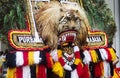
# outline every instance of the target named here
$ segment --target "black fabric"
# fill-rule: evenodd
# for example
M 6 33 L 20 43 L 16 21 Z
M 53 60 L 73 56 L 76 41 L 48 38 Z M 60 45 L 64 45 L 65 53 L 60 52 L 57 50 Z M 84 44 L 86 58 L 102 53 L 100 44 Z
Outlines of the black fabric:
M 71 72 L 66 70 L 65 71 L 65 78 L 71 78 Z
M 80 55 L 82 62 L 84 58 L 85 57 L 83 53 L 83 50 L 80 50 Z
M 9 53 L 11 52 L 7 53 L 6 57 L 6 61 L 7 67 L 12 68 L 16 67 L 16 57 L 15 53 Z
M 100 61 L 102 61 L 102 59 L 99 49 L 95 49 L 96 52 Z
M 47 78 L 59 78 L 59 76 L 55 74 L 54 75 L 54 71 L 53 73 L 51 68 L 48 68 L 47 71 Z
M 45 49 L 44 48 L 44 52 L 50 52 L 51 49 L 49 47 Z
M 40 56 L 41 60 L 40 64 L 42 64 L 47 65 L 46 58 L 46 52 L 44 51 L 40 51 Z
M 112 77 L 114 74 L 114 69 L 112 61 L 108 64 L 110 64 L 110 71 Z
M 36 65 L 32 65 L 30 66 L 31 78 L 36 78 Z
M 95 64 L 92 62 L 90 62 L 89 66 L 90 74 L 90 78 L 95 78 L 94 71 Z
M 71 65 L 72 70 L 76 69 L 77 66 L 74 64 Z

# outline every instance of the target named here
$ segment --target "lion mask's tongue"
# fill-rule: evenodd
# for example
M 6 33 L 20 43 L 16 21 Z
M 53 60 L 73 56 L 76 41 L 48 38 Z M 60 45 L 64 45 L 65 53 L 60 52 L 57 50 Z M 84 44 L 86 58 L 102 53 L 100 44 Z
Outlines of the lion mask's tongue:
M 60 33 L 58 42 L 61 44 L 65 43 L 74 42 L 76 37 L 76 31 L 67 31 Z

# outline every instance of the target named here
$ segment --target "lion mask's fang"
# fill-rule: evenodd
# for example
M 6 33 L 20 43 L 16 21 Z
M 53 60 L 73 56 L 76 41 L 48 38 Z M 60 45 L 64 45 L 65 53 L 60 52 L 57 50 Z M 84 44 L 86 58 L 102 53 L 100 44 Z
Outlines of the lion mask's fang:
M 70 42 L 74 42 L 76 37 L 76 33 L 78 32 L 71 30 L 67 31 L 66 31 L 59 34 L 59 41 L 58 39 L 59 44 L 67 43 Z

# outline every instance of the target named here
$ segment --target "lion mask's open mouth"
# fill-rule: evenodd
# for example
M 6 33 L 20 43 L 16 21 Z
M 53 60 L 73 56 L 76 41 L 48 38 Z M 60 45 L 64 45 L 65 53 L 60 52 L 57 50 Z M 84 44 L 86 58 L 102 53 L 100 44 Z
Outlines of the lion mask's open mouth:
M 65 43 L 74 42 L 76 38 L 77 31 L 73 30 L 69 30 L 67 31 L 62 32 L 59 34 L 59 38 L 58 42 L 61 44 Z

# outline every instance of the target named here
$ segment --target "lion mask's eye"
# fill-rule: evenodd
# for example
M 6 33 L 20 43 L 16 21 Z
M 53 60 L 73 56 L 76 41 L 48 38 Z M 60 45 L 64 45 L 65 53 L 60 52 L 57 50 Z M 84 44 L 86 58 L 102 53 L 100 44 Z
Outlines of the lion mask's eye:
M 66 24 L 68 20 L 66 19 L 65 19 L 60 23 L 65 24 Z
M 59 24 L 66 24 L 68 21 L 64 15 L 63 17 L 61 17 L 60 21 L 59 19 Z
M 79 26 L 80 24 L 80 19 L 77 19 L 76 22 Z

